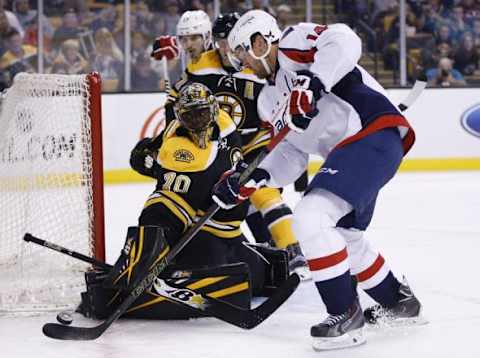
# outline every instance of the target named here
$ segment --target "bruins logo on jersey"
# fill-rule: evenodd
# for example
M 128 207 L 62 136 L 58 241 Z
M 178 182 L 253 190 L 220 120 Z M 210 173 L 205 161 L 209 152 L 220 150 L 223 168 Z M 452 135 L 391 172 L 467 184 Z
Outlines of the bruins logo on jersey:
M 240 98 L 232 93 L 228 92 L 219 92 L 215 94 L 215 96 L 219 103 L 220 108 L 229 114 L 233 120 L 237 128 L 241 128 L 245 120 L 246 112 L 245 107 L 243 103 Z
M 191 163 L 194 159 L 194 155 L 190 151 L 183 149 L 179 149 L 174 152 L 174 157 L 176 161 L 184 162 L 187 163 Z

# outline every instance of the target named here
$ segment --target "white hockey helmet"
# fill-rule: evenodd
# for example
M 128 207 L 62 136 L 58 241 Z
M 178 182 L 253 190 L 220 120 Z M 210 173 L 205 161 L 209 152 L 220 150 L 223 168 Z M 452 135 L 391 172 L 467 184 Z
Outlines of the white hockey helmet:
M 210 19 L 206 12 L 202 10 L 196 10 L 192 11 L 187 11 L 183 13 L 179 20 L 177 24 L 177 36 L 202 35 L 204 42 L 204 46 L 205 50 L 209 49 L 212 44 L 212 24 Z
M 230 32 L 228 37 L 229 47 L 234 51 L 240 47 L 245 51 L 249 53 L 252 57 L 262 61 L 266 67 L 265 59 L 269 52 L 270 52 L 271 44 L 279 40 L 282 33 L 275 18 L 267 12 L 260 10 L 251 10 L 242 15 Z M 253 53 L 251 40 L 253 35 L 259 34 L 266 40 L 268 47 L 266 53 L 261 56 L 257 56 Z M 268 65 L 265 69 L 269 70 Z
M 262 35 L 266 41 L 270 44 L 280 39 L 282 33 L 275 18 L 267 12 L 260 10 L 251 10 L 242 15 L 228 35 L 229 46 L 233 49 L 241 46 L 248 50 L 251 48 L 251 38 L 253 35 L 258 33 Z

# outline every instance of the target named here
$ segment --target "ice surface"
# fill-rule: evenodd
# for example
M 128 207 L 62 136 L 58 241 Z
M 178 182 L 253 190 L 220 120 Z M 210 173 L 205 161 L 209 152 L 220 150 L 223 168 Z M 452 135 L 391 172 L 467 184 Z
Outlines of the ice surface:
M 426 358 L 480 358 L 480 342 L 476 340 L 480 333 L 480 276 L 478 268 L 478 258 L 480 251 L 480 172 L 463 172 L 457 173 L 400 174 L 382 191 L 379 197 L 376 214 L 369 230 L 369 238 L 379 248 L 397 276 L 406 275 L 412 288 L 424 305 L 424 315 L 429 321 L 429 325 L 406 328 L 385 328 L 381 330 L 367 329 L 367 345 L 345 350 L 316 353 L 310 347 L 309 327 L 322 319 L 325 311 L 312 283 L 302 283 L 297 291 L 278 312 L 252 331 L 244 331 L 211 318 L 188 321 L 154 321 L 124 320 L 116 323 L 98 340 L 89 342 L 55 341 L 43 336 L 40 329 L 45 322 L 55 322 L 56 313 L 36 317 L 0 318 L 0 357 L 88 358 L 145 357 L 184 358 L 192 356 L 196 358 L 268 358 L 344 357 L 363 358 Z M 110 186 L 106 188 L 107 258 L 112 263 L 121 249 L 127 225 L 134 225 L 146 197 L 153 189 L 153 184 Z M 285 196 L 293 207 L 300 196 L 287 189 Z M 372 302 L 362 293 L 363 306 Z M 79 325 L 87 323 L 78 319 L 73 323 Z

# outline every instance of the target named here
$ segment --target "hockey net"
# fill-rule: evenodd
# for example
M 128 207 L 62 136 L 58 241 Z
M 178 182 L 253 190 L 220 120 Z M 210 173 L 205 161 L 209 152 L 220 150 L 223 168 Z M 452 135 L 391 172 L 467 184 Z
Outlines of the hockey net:
M 80 291 L 84 288 L 83 275 L 89 266 L 77 260 L 31 243 L 24 242 L 23 237 L 26 232 L 73 250 L 104 260 L 103 193 L 103 169 L 101 143 L 101 124 L 100 79 L 97 74 L 83 75 L 43 75 L 22 73 L 16 76 L 13 85 L 0 98 L 0 313 L 36 312 L 74 307 L 80 301 Z

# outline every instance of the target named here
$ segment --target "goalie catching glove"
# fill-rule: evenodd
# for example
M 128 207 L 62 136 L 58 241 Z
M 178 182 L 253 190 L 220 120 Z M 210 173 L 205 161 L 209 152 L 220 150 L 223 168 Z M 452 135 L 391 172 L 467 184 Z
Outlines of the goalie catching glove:
M 161 60 L 164 56 L 168 60 L 172 60 L 178 58 L 179 54 L 179 49 L 176 37 L 172 36 L 164 35 L 166 36 L 161 36 L 155 39 L 153 46 L 153 49 L 151 55 L 155 60 Z
M 241 186 L 239 181 L 241 174 L 247 169 L 248 164 L 242 161 L 236 163 L 232 169 L 224 173 L 217 184 L 216 183 L 213 189 L 212 198 L 222 209 L 230 209 L 241 203 L 245 200 L 257 189 L 265 185 L 270 178 L 269 174 L 266 170 L 259 168 L 254 169 L 247 182 L 242 185 Z
M 159 168 L 159 164 L 155 161 L 155 155 L 154 151 L 150 149 L 152 144 L 152 138 L 144 138 L 138 142 L 132 151 L 130 157 L 130 164 L 132 168 L 139 173 L 153 178 L 157 178 L 156 174 Z
M 287 125 L 293 130 L 300 133 L 306 130 L 312 119 L 314 117 L 318 114 L 318 110 L 316 107 L 317 102 L 322 96 L 325 91 L 322 82 L 311 72 L 307 70 L 297 71 L 297 76 L 294 82 L 294 86 L 289 99 L 289 110 L 290 116 L 287 116 Z

